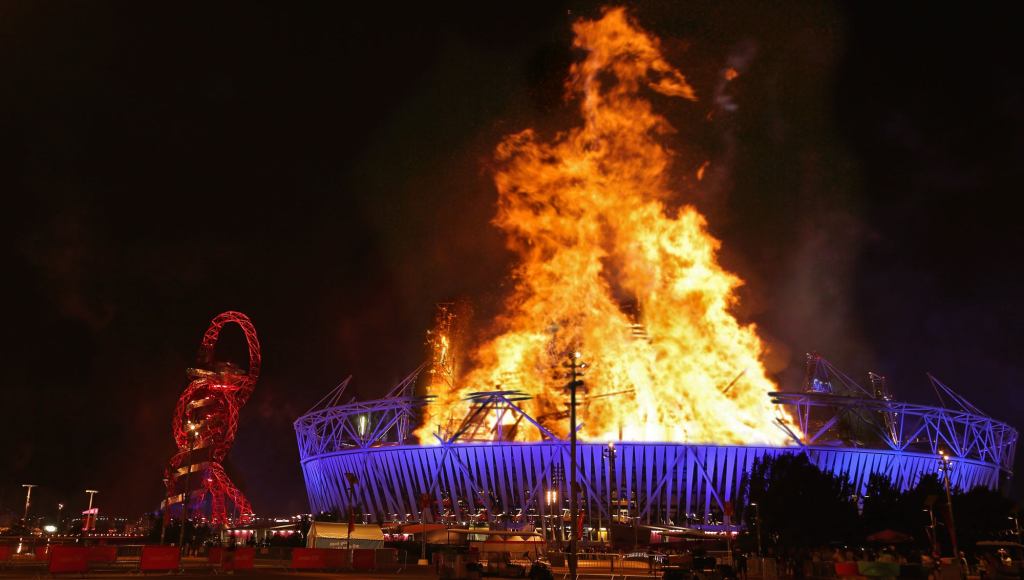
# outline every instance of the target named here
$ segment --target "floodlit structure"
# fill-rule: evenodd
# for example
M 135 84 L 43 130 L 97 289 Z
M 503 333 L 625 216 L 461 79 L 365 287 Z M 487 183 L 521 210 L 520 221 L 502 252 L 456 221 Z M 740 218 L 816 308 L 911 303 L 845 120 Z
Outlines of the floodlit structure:
M 178 400 L 172 426 L 178 451 L 170 460 L 165 472 L 167 493 L 166 508 L 181 503 L 185 510 L 201 504 L 208 495 L 210 499 L 210 522 L 214 524 L 247 523 L 251 520 L 252 508 L 242 492 L 236 487 L 225 472 L 222 464 L 234 441 L 238 425 L 238 413 L 252 393 L 260 372 L 261 358 L 259 344 L 255 329 L 248 317 L 240 312 L 228 311 L 216 316 L 204 334 L 199 351 L 197 366 L 187 370 L 192 381 Z M 243 370 L 233 363 L 216 361 L 215 351 L 222 329 L 229 324 L 235 324 L 243 331 L 248 349 L 248 370 Z M 228 501 L 233 509 L 229 514 Z
M 997 488 L 1010 477 L 1018 432 L 988 415 L 930 375 L 940 404 L 929 406 L 895 401 L 881 376 L 871 374 L 872 390 L 863 388 L 820 356 L 809 354 L 806 379 L 802 391 L 771 393 L 772 403 L 785 407 L 802 435 L 778 421 L 792 444 L 780 446 L 617 441 L 580 442 L 578 459 L 582 506 L 588 521 L 632 521 L 652 525 L 722 524 L 732 505 L 741 502 L 742 481 L 759 458 L 804 452 L 818 468 L 847 477 L 863 493 L 870 475 L 881 472 L 904 490 L 915 485 L 922 475 L 937 473 L 942 452 L 952 459 L 951 485 L 962 490 L 978 486 Z M 415 444 L 411 431 L 428 401 L 412 396 L 415 372 L 380 400 L 342 403 L 347 379 L 294 423 L 311 512 L 343 511 L 352 507 L 368 521 L 417 519 L 422 509 L 426 520 L 511 522 L 534 516 L 562 516 L 568 503 L 569 444 L 522 410 L 520 392 L 499 390 L 472 394 L 470 411 L 454 433 L 432 445 Z M 534 429 L 541 440 L 532 442 L 509 441 L 510 431 Z

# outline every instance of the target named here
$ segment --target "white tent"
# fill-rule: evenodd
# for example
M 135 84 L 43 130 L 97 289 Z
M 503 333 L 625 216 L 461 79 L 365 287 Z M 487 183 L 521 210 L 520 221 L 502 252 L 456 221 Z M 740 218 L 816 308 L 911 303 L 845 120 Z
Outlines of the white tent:
M 379 548 L 383 546 L 384 536 L 381 527 L 376 524 L 355 524 L 350 535 L 348 530 L 349 526 L 347 523 L 319 522 L 315 521 L 311 525 L 307 537 L 307 547 L 343 549 L 347 547 L 347 543 L 350 537 L 352 548 Z
M 514 557 L 526 556 L 531 559 L 536 558 L 539 552 L 543 547 L 543 540 L 535 534 L 526 535 L 526 537 L 518 535 L 501 535 L 493 534 L 489 536 L 485 542 L 475 543 L 481 552 L 503 552 L 508 553 Z

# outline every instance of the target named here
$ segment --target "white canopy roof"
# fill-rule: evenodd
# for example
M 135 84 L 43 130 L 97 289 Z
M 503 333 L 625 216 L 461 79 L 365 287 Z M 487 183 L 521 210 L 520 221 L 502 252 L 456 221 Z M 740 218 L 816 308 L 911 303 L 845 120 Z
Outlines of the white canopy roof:
M 321 522 L 314 521 L 311 526 L 308 534 L 310 538 L 348 539 L 348 523 Z M 351 540 L 365 540 L 384 541 L 384 536 L 381 527 L 375 524 L 355 524 L 351 534 Z

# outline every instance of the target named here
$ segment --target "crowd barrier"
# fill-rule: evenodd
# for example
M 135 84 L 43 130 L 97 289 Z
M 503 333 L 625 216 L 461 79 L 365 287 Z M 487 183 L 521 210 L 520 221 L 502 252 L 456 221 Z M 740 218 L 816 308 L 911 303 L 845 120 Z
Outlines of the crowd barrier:
M 226 549 L 222 551 L 219 563 L 220 568 L 225 571 L 244 570 L 252 570 L 254 566 L 256 550 L 254 547 L 240 547 L 233 550 Z
M 69 573 L 84 573 L 88 571 L 90 550 L 86 547 L 72 546 L 61 546 L 57 545 L 52 547 L 49 551 L 49 557 L 47 569 L 50 574 Z
M 97 563 L 108 564 L 116 562 L 118 554 L 118 548 L 115 546 L 93 546 L 88 548 L 88 561 L 91 563 Z
M 139 570 L 144 572 L 149 571 L 172 571 L 180 569 L 180 548 L 176 546 L 145 546 L 142 550 L 141 558 L 139 562 Z
M 297 570 L 348 569 L 359 571 L 372 571 L 384 566 L 390 566 L 397 563 L 397 549 L 356 549 L 350 550 L 321 548 L 293 548 L 291 554 L 291 568 Z

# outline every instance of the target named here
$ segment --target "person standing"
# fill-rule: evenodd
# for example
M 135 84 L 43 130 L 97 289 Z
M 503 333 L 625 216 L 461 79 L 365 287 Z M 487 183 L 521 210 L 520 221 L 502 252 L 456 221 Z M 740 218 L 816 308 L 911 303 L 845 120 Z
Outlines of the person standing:
M 737 551 L 735 558 L 737 575 L 740 580 L 747 580 L 747 558 L 746 554 L 741 551 Z

